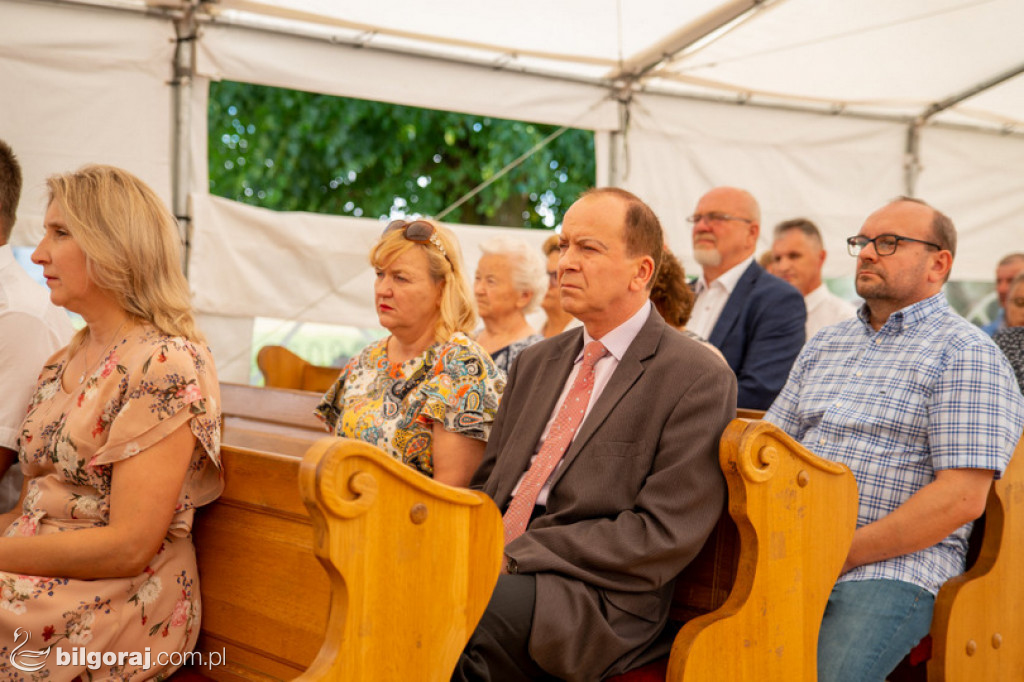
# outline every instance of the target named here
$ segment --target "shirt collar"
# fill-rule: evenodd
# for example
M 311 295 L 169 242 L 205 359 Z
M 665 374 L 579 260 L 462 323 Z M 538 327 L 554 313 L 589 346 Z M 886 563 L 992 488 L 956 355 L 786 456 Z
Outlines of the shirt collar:
M 892 313 L 883 325 L 878 331 L 896 334 L 909 330 L 949 307 L 943 292 L 939 293 L 905 307 Z M 866 326 L 874 332 L 870 325 L 870 315 L 868 306 L 866 302 L 858 311 L 857 315 Z
M 652 309 L 652 305 L 649 298 L 635 314 L 620 325 L 603 336 L 600 341 L 609 352 L 619 362 L 647 321 Z M 584 328 L 583 348 L 594 339 Z M 580 361 L 583 355 L 582 348 L 576 358 L 576 362 Z
M 753 262 L 755 256 L 752 255 L 728 270 L 716 279 L 713 283 L 720 283 L 725 289 L 727 293 L 731 294 L 739 280 L 747 269 Z M 695 293 L 699 294 L 709 287 L 703 272 L 697 282 Z

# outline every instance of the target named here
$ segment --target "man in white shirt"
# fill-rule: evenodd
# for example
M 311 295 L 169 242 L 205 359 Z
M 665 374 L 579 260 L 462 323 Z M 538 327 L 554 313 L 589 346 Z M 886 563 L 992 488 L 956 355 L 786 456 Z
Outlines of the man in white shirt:
M 704 269 L 694 288 L 697 298 L 687 327 L 719 348 L 738 380 L 738 408 L 767 409 L 785 383 L 790 368 L 805 340 L 806 309 L 801 295 L 794 287 L 769 274 L 753 259 L 760 227 L 760 209 L 754 197 L 745 190 L 729 187 L 717 187 L 701 198 L 693 215 L 687 218 L 693 225 L 694 257 Z
M 0 513 L 10 510 L 19 499 L 22 476 L 16 461 L 20 427 L 35 388 L 38 375 L 46 359 L 70 340 L 73 330 L 66 312 L 50 304 L 48 292 L 28 275 L 14 259 L 13 250 L 7 243 L 14 225 L 21 186 L 20 166 L 10 147 L 0 139 L 0 386 L 4 389 L 0 401 L 0 473 L 4 474 L 0 486 Z
M 821 328 L 854 317 L 857 311 L 854 305 L 831 293 L 822 281 L 822 269 L 826 256 L 820 231 L 812 221 L 804 218 L 796 218 L 779 223 L 775 228 L 772 250 L 773 263 L 772 272 L 798 289 L 804 296 L 807 311 L 806 336 L 808 340 Z

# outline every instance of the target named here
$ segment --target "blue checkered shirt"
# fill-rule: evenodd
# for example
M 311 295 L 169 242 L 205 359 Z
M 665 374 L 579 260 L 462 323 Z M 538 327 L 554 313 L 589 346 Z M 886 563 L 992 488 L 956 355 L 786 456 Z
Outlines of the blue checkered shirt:
M 808 342 L 794 364 L 786 384 L 765 417 L 821 457 L 847 464 L 856 478 L 859 495 L 858 528 L 891 513 L 917 491 L 935 479 L 935 471 L 962 467 L 1003 471 L 1024 428 L 1024 402 L 1008 362 L 989 337 L 954 312 L 941 293 L 893 313 L 878 332 L 869 325 L 863 308 L 857 317 L 823 329 Z M 966 524 L 936 545 L 914 553 L 854 568 L 839 580 L 891 579 L 908 582 L 937 593 L 944 581 L 963 572 L 971 524 Z

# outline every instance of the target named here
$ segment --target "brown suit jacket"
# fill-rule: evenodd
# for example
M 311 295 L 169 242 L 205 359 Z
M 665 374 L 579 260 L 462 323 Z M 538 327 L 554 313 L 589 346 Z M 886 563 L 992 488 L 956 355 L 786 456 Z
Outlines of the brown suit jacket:
M 717 457 L 719 437 L 735 412 L 736 380 L 731 370 L 705 346 L 674 331 L 653 311 L 617 367 L 555 473 L 545 514 L 534 521 L 523 535 L 505 547 L 511 565 L 519 573 L 536 575 L 537 590 L 529 653 L 547 672 L 567 680 L 593 681 L 628 669 L 658 653 L 647 651 L 666 623 L 675 577 L 698 552 L 722 511 L 725 488 Z M 582 345 L 582 329 L 575 329 L 525 349 L 513 365 L 483 461 L 472 482 L 505 509 L 517 480 L 527 467 Z

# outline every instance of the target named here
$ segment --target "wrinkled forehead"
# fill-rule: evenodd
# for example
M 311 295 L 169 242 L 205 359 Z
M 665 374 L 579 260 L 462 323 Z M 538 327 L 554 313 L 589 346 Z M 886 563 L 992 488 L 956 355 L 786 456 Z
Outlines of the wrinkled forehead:
M 625 201 L 616 196 L 605 194 L 582 197 L 570 207 L 564 217 L 560 241 L 572 241 L 588 238 L 599 239 L 606 242 L 617 239 L 621 241 L 624 237 L 625 222 L 627 206 Z

